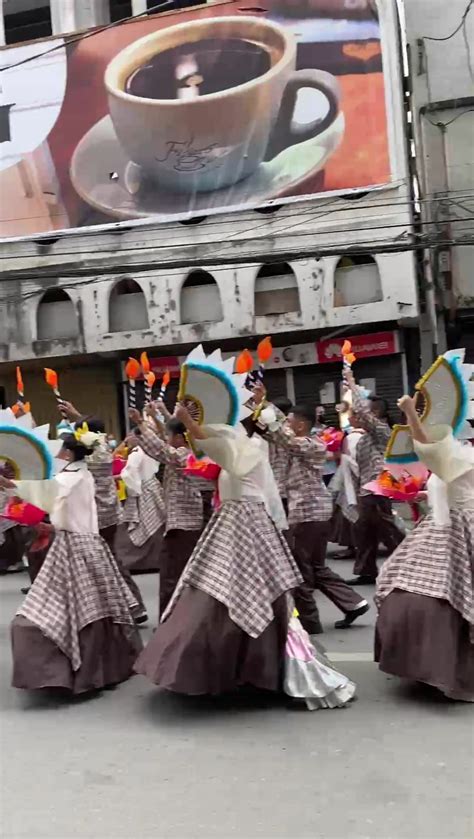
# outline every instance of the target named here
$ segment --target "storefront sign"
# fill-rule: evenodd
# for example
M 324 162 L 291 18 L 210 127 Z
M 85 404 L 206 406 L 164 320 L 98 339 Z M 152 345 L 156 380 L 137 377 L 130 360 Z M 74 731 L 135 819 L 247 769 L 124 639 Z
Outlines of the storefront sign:
M 149 358 L 150 365 L 151 369 L 155 374 L 158 379 L 163 376 L 166 371 L 168 371 L 173 379 L 179 377 L 181 364 L 185 357 L 172 356 L 168 357 L 162 356 L 164 357 Z M 122 362 L 122 376 L 124 382 L 126 378 L 124 369 L 126 362 Z M 133 354 L 136 358 L 138 355 L 138 350 Z M 143 376 L 139 376 L 139 380 L 143 378 Z
M 320 341 L 316 343 L 317 362 L 322 363 L 339 362 L 342 358 L 342 347 L 345 340 L 349 340 L 352 345 L 352 350 L 356 357 L 360 359 L 394 354 L 400 351 L 398 331 L 388 331 L 350 337 L 344 336 Z

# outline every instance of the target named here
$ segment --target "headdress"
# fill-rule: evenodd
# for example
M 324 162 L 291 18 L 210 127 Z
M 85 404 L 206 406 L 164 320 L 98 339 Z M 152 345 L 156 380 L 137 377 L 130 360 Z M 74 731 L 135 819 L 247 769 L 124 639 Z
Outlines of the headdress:
M 81 426 L 74 431 L 74 435 L 77 441 L 89 449 L 93 448 L 100 442 L 104 435 L 102 433 L 94 432 L 90 432 L 87 422 L 83 422 Z
M 13 472 L 15 479 L 47 479 L 52 477 L 56 470 L 55 458 L 59 453 L 62 446 L 62 440 L 49 440 L 49 424 L 35 427 L 30 413 L 17 418 L 11 409 L 0 410 L 0 460 L 8 464 Z
M 235 426 L 242 420 L 249 416 L 253 411 L 245 406 L 252 394 L 244 387 L 247 377 L 246 373 L 234 373 L 235 358 L 223 359 L 220 349 L 216 350 L 207 357 L 201 344 L 188 355 L 181 368 L 178 400 L 184 404 L 192 417 L 199 425 L 220 424 Z
M 424 409 L 420 421 L 427 431 L 435 426 L 450 426 L 455 437 L 466 439 L 473 437 L 473 431 L 467 419 L 474 418 L 474 383 L 470 381 L 474 367 L 464 363 L 465 349 L 450 350 L 439 357 L 416 385 L 416 391 L 422 394 L 424 401 Z M 418 460 L 414 447 L 410 428 L 406 425 L 395 425 L 390 438 L 385 456 L 388 463 L 400 463 L 409 464 Z

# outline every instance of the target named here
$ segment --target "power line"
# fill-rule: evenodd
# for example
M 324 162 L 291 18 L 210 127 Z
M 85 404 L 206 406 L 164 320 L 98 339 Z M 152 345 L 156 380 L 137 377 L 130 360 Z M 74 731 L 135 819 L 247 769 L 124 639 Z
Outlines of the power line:
M 148 225 L 166 227 L 166 231 L 181 230 L 185 227 L 199 226 L 192 224 L 194 218 L 199 218 L 200 211 L 196 211 L 196 215 L 189 220 L 180 221 L 171 225 L 171 222 L 157 222 L 151 215 L 144 219 L 133 219 L 118 221 L 97 225 L 97 229 L 86 229 L 78 227 L 44 231 L 28 237 L 27 242 L 40 241 L 40 237 L 51 238 L 72 238 L 76 236 L 89 237 L 123 232 L 129 226 L 139 230 L 142 227 L 146 229 Z M 369 204 L 359 203 L 371 190 L 365 190 L 362 186 L 359 193 L 342 195 L 326 199 L 327 203 L 322 205 L 322 209 L 338 202 L 349 202 L 347 206 L 336 207 L 329 212 L 352 212 L 356 209 L 376 209 L 380 207 L 400 207 L 426 203 L 445 202 L 451 200 L 450 195 L 459 195 L 465 198 L 474 198 L 474 192 L 470 192 L 465 189 L 450 190 L 449 195 L 439 196 L 440 190 L 423 193 L 425 197 L 417 199 L 405 196 L 378 203 L 374 201 Z M 226 207 L 221 207 L 218 215 L 214 213 L 210 216 L 202 215 L 207 227 L 225 224 L 220 216 L 226 214 Z M 268 215 L 280 221 L 293 218 L 293 213 L 284 214 L 279 212 L 282 206 L 275 201 L 275 215 L 269 212 Z M 244 214 L 258 212 L 262 208 L 249 206 L 239 211 L 240 219 Z M 24 221 L 25 217 L 3 217 L 1 222 Z M 308 200 L 313 199 L 324 200 L 324 193 L 320 193 L 314 196 L 307 196 L 301 200 Z M 0 244 L 15 241 L 22 237 L 3 237 Z M 298 211 L 298 216 L 313 215 L 315 210 Z M 44 218 L 44 215 L 28 216 L 28 220 Z M 300 200 L 293 202 L 286 202 L 284 206 L 289 207 L 294 206 Z M 219 215 L 219 220 L 214 221 L 210 220 L 215 218 Z M 430 194 L 437 197 L 429 199 Z M 387 184 L 387 189 L 391 188 L 391 184 Z
M 165 2 L 158 4 L 147 10 L 120 20 L 86 32 L 76 37 L 67 38 L 66 42 L 66 46 L 72 45 L 76 43 L 95 36 L 103 32 L 159 11 L 163 11 L 171 5 L 173 7 L 173 0 L 165 0 Z M 60 43 L 40 53 L 33 55 L 14 63 L 0 68 L 0 72 L 7 71 L 31 62 L 37 59 L 42 58 L 60 49 L 64 48 L 64 43 Z M 57 37 L 61 37 L 58 33 Z
M 447 41 L 453 38 L 463 27 L 465 23 L 467 17 L 470 11 L 474 4 L 474 0 L 469 0 L 468 4 L 463 14 L 460 22 L 457 26 L 452 33 L 446 36 L 439 37 L 427 36 L 423 36 L 422 40 L 436 41 L 437 42 Z
M 424 239 L 414 242 L 405 242 L 395 241 L 374 245 L 373 239 L 356 243 L 340 244 L 336 247 L 330 247 L 288 250 L 278 253 L 243 255 L 234 260 L 225 255 L 209 254 L 208 258 L 192 259 L 173 259 L 162 261 L 157 264 L 137 263 L 132 266 L 115 265 L 105 267 L 99 272 L 97 268 L 90 268 L 86 266 L 78 266 L 73 269 L 68 269 L 58 265 L 58 271 L 51 273 L 35 268 L 33 273 L 27 269 L 4 274 L 3 281 L 14 280 L 54 281 L 58 278 L 90 277 L 90 283 L 103 282 L 106 276 L 111 277 L 130 274 L 133 270 L 136 274 L 149 274 L 176 269 L 178 274 L 187 268 L 194 269 L 204 268 L 215 273 L 223 265 L 221 270 L 248 265 L 267 265 L 303 261 L 309 259 L 319 259 L 330 256 L 337 256 L 341 258 L 345 256 L 366 255 L 370 251 L 370 255 L 387 254 L 422 251 L 431 248 L 463 246 L 474 246 L 474 228 L 471 228 L 466 236 L 453 239 Z M 31 294 L 37 294 L 36 290 Z
M 384 224 L 369 226 L 353 226 L 330 231 L 306 231 L 297 233 L 299 239 L 309 236 L 313 238 L 330 235 L 345 233 L 352 233 L 356 230 L 363 232 L 377 232 L 381 230 L 396 230 L 403 229 L 403 234 L 410 235 L 419 235 L 411 229 L 406 222 L 394 224 Z M 128 253 L 133 253 L 168 251 L 174 246 L 167 244 L 165 245 L 145 245 L 135 246 L 118 250 L 111 248 L 101 251 L 96 250 L 92 251 L 62 251 L 54 254 L 54 256 L 78 256 L 82 258 L 102 256 L 113 253 L 121 256 Z M 229 245 L 234 248 L 235 243 L 220 239 L 208 240 L 197 243 L 179 243 L 179 248 L 183 251 L 217 245 Z M 38 261 L 38 254 L 30 255 L 12 255 L 0 256 L 0 260 L 20 259 L 24 261 L 28 259 Z M 474 221 L 474 215 L 457 219 L 443 219 L 443 223 L 450 223 Z M 417 221 L 417 227 L 427 227 L 439 225 L 439 220 Z M 264 236 L 255 238 L 238 240 L 238 244 L 243 246 L 247 244 L 257 242 L 268 237 Z M 334 247 L 345 247 L 360 244 L 360 240 L 348 243 L 335 243 Z M 62 274 L 62 263 L 56 263 L 58 274 Z M 306 222 L 295 222 L 292 228 Z M 373 245 L 374 239 L 364 240 Z M 103 266 L 97 266 L 95 270 L 99 272 Z M 127 270 L 133 270 L 134 265 L 129 265 Z M 234 262 L 240 263 L 239 256 Z M 396 238 L 400 238 L 400 232 Z M 108 271 L 107 266 L 103 268 Z

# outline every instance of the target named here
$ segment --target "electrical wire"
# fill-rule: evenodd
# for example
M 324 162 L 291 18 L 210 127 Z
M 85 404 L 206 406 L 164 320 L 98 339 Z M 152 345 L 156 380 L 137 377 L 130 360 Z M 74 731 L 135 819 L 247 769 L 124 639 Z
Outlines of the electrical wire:
M 343 233 L 353 233 L 356 229 L 361 232 L 373 232 L 383 230 L 398 230 L 403 228 L 403 232 L 407 235 L 417 235 L 408 226 L 406 222 L 395 224 L 383 224 L 371 226 L 354 226 L 327 231 L 304 231 L 297 234 L 299 239 L 309 236 L 314 238 L 323 235 L 337 235 Z M 121 256 L 127 253 L 134 253 L 165 251 L 172 249 L 174 245 L 149 245 L 134 246 L 127 248 L 116 249 L 110 248 L 101 252 L 96 250 L 92 251 L 61 251 L 54 254 L 55 257 L 81 255 L 81 258 L 104 256 L 111 253 L 117 253 Z M 188 250 L 195 251 L 196 247 L 220 245 L 227 245 L 231 248 L 235 249 L 235 242 L 223 242 L 222 238 L 217 240 L 208 240 L 198 243 L 178 243 L 182 254 Z M 0 255 L 0 260 L 20 259 L 24 261 L 30 259 L 38 261 L 39 254 L 28 255 Z M 259 239 L 266 239 L 266 236 L 237 240 L 240 247 L 250 243 L 254 245 Z M 416 226 L 423 227 L 435 226 L 439 224 L 436 219 L 426 221 L 418 221 Z M 442 220 L 446 223 L 453 222 L 474 221 L 474 216 L 453 219 L 448 218 Z M 301 224 L 306 222 L 295 222 L 293 228 Z M 61 270 L 61 263 L 57 263 L 59 274 Z M 361 240 L 357 240 L 349 245 L 356 244 Z M 375 243 L 372 237 L 369 242 Z M 339 246 L 339 243 L 335 242 L 335 246 Z M 96 269 L 100 270 L 101 266 Z
M 465 23 L 466 19 L 474 4 L 474 0 L 469 0 L 468 4 L 463 14 L 460 22 L 457 26 L 452 33 L 446 36 L 439 37 L 427 36 L 423 36 L 421 40 L 426 40 L 440 42 L 447 41 L 453 38 L 463 27 Z
M 377 195 L 376 191 L 360 187 L 360 193 L 341 195 L 330 199 L 326 199 L 327 203 L 321 205 L 323 209 L 338 202 L 348 202 L 343 206 L 336 207 L 332 212 L 353 212 L 360 209 L 374 209 L 386 207 L 400 207 L 426 203 L 449 201 L 452 195 L 459 195 L 464 198 L 474 198 L 474 191 L 470 193 L 471 188 L 452 190 L 447 196 L 439 196 L 440 189 L 424 193 L 424 198 L 411 198 L 407 196 L 401 196 L 392 200 L 362 204 L 361 200 L 369 194 Z M 118 221 L 111 221 L 105 224 L 97 225 L 97 229 L 85 229 L 79 226 L 64 229 L 43 231 L 28 237 L 28 241 L 38 241 L 41 236 L 48 238 L 71 238 L 75 236 L 96 236 L 123 232 L 130 228 L 139 229 L 158 225 L 168 231 L 179 230 L 183 233 L 183 228 L 194 226 L 198 228 L 198 224 L 190 224 L 187 220 L 175 222 L 158 222 L 151 215 L 145 219 L 133 219 Z M 203 215 L 207 227 L 225 224 L 235 220 L 235 211 L 228 211 L 230 218 L 224 222 L 222 216 L 226 214 L 226 207 L 221 207 L 218 213 L 213 213 L 209 216 Z M 279 211 L 283 207 L 275 201 L 276 209 L 274 214 L 268 213 L 271 218 L 280 221 L 294 216 L 293 211 L 286 214 Z M 260 208 L 251 206 L 239 211 L 239 218 L 258 212 Z M 0 223 L 26 220 L 22 217 L 2 217 Z M 301 200 L 324 200 L 324 193 L 318 193 L 313 196 L 305 197 Z M 298 216 L 313 215 L 315 210 L 299 210 Z M 283 206 L 292 207 L 300 203 L 300 196 L 297 201 L 287 202 Z M 0 244 L 15 240 L 22 237 L 4 237 Z M 44 215 L 28 216 L 28 220 L 44 218 Z M 386 188 L 391 189 L 392 185 L 388 183 Z M 267 226 L 267 221 L 258 226 Z M 201 213 L 196 211 L 196 218 Z M 429 198 L 430 194 L 437 197 Z
M 189 267 L 188 276 L 195 270 L 205 270 L 213 275 L 219 272 L 251 265 L 258 266 L 299 262 L 304 262 L 310 259 L 318 260 L 329 256 L 348 257 L 362 255 L 366 256 L 370 249 L 370 256 L 386 254 L 413 252 L 442 247 L 467 247 L 474 246 L 474 227 L 463 236 L 455 238 L 429 239 L 420 237 L 417 242 L 382 242 L 374 245 L 372 238 L 368 249 L 369 240 L 357 243 L 339 244 L 335 247 L 312 248 L 307 250 L 294 249 L 279 253 L 242 255 L 234 263 L 226 256 L 211 254 L 199 260 L 193 259 L 188 260 L 184 259 L 166 260 L 156 264 L 115 265 L 103 268 L 99 275 L 97 269 L 81 265 L 70 269 L 59 265 L 57 272 L 48 273 L 44 272 L 40 273 L 37 268 L 31 273 L 16 270 L 10 278 L 6 272 L 3 277 L 4 282 L 11 280 L 15 282 L 32 280 L 42 286 L 25 293 L 34 296 L 44 293 L 48 288 L 47 281 L 56 282 L 59 276 L 62 280 L 77 278 L 76 282 L 70 286 L 62 281 L 61 288 L 92 285 L 134 273 L 134 279 L 139 275 L 155 276 L 160 280 L 164 271 L 169 276 L 183 275 Z M 11 300 L 18 300 L 22 295 L 12 295 Z M 79 281 L 84 277 L 89 279 L 83 283 Z
M 173 7 L 173 0 L 165 0 L 165 2 L 160 3 L 145 11 L 94 29 L 81 34 L 75 37 L 66 37 L 66 43 L 64 43 L 64 36 L 59 35 L 55 36 L 61 39 L 62 42 L 40 53 L 28 57 L 19 61 L 6 66 L 0 67 L 0 73 L 23 65 L 48 55 L 56 51 L 97 35 L 103 32 L 159 11 L 163 11 L 171 5 Z
M 448 197 L 440 197 L 436 199 L 419 199 L 400 202 L 387 202 L 361 205 L 357 204 L 357 209 L 369 209 L 373 211 L 378 208 L 409 206 L 426 203 L 431 204 L 443 204 L 450 203 L 452 199 Z M 75 249 L 70 247 L 70 238 L 66 235 L 57 238 L 68 240 L 69 249 L 65 251 L 56 249 L 52 255 L 56 257 L 63 256 L 80 256 L 85 258 L 90 255 L 105 254 L 117 249 L 112 246 L 100 250 L 96 248 L 92 251 L 79 248 Z M 313 210 L 296 214 L 300 221 L 294 224 L 302 224 L 317 220 L 334 213 L 353 210 L 353 207 L 337 207 L 315 215 Z M 262 227 L 266 228 L 267 234 L 261 238 L 265 238 L 268 233 L 267 223 L 239 231 L 227 237 L 224 242 L 241 242 L 245 241 L 242 237 L 247 233 L 257 231 Z M 196 241 L 188 243 L 178 242 L 173 245 L 183 247 L 194 247 L 204 244 L 215 244 L 222 245 L 223 241 L 221 236 L 218 240 Z M 14 259 L 37 259 L 39 254 L 27 254 L 21 253 L 15 254 L 0 255 L 0 261 Z M 158 252 L 169 249 L 170 245 L 154 244 L 145 248 Z M 146 246 L 132 245 L 131 247 L 121 248 L 120 253 L 138 251 Z M 173 230 L 178 230 L 183 233 L 182 226 L 164 227 L 167 235 Z M 211 222 L 206 225 L 206 233 L 209 227 L 218 225 L 221 229 L 227 222 Z M 287 228 L 278 229 L 272 228 L 271 235 L 285 234 Z M 295 213 L 285 215 L 278 218 L 278 222 L 283 222 L 287 217 L 292 221 L 295 217 Z M 51 239 L 55 240 L 55 230 L 43 237 L 47 242 Z M 29 245 L 32 240 L 37 246 L 41 246 L 42 237 L 27 241 Z M 461 190 L 462 197 L 468 200 L 474 197 Z M 390 226 L 385 223 L 374 228 L 363 228 L 366 229 L 383 229 Z M 108 229 L 107 231 L 102 231 L 102 235 L 109 235 L 116 231 Z M 80 236 L 81 228 L 76 228 L 72 233 Z M 313 230 L 300 235 L 318 235 Z M 354 230 L 359 220 L 355 220 L 349 231 Z M 405 227 L 409 222 L 404 222 L 395 226 Z M 89 239 L 89 232 L 84 232 L 83 237 Z M 335 202 L 332 201 L 323 206 L 329 206 Z M 96 231 L 90 231 L 91 234 L 99 235 Z M 432 222 L 422 222 L 427 225 Z M 334 234 L 340 231 L 334 229 Z M 138 226 L 137 231 L 142 229 Z

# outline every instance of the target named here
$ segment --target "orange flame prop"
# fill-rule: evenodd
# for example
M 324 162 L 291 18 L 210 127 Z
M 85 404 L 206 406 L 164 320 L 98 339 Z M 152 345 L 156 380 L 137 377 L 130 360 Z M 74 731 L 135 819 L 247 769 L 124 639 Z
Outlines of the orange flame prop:
M 162 378 L 161 389 L 165 390 L 169 384 L 171 376 L 169 370 L 168 371 L 167 369 Z
M 128 379 L 134 382 L 138 377 L 140 375 L 141 369 L 139 362 L 135 359 L 130 357 L 125 367 L 125 373 Z
M 24 385 L 22 376 L 21 369 L 18 365 L 16 368 L 16 379 L 17 391 L 19 395 L 19 396 L 23 397 L 24 395 Z
M 23 403 L 21 406 L 18 404 L 14 404 L 11 408 L 12 411 L 15 415 L 16 416 L 20 411 L 22 409 L 24 413 L 29 413 L 31 410 L 31 406 L 30 402 L 25 402 L 27 403 Z
M 351 341 L 345 340 L 343 344 L 341 352 L 342 352 L 343 359 L 346 364 L 350 366 L 356 361 L 356 356 L 352 352 L 352 346 Z
M 45 374 L 45 380 L 48 385 L 56 392 L 58 391 L 58 376 L 55 370 L 48 368 L 44 368 Z
M 150 373 L 151 368 L 147 353 L 146 352 L 142 352 L 140 359 L 141 366 L 144 374 L 146 374 Z
M 270 336 L 268 336 L 259 342 L 257 349 L 257 354 L 260 364 L 264 364 L 269 361 L 272 355 L 273 351 L 272 341 Z
M 248 349 L 244 349 L 236 359 L 235 368 L 235 372 L 241 374 L 248 374 L 252 370 L 253 364 L 253 359 L 251 354 Z
M 152 371 L 145 373 L 145 380 L 147 387 L 151 390 L 153 387 L 155 383 L 156 379 L 155 373 Z

